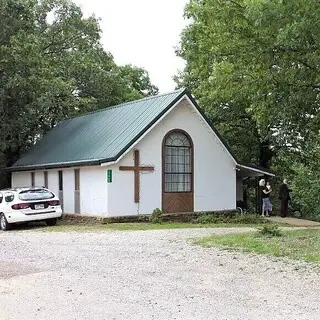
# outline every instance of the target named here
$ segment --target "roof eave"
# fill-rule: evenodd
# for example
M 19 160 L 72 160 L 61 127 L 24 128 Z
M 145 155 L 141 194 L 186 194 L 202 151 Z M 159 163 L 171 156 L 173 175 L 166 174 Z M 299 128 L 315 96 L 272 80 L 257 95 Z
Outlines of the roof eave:
M 193 104 L 194 106 L 206 122 L 221 142 L 225 148 L 229 153 L 233 159 L 235 163 L 239 163 L 238 159 L 237 158 L 234 154 L 226 141 L 221 135 L 218 131 L 213 125 L 209 119 L 201 109 L 194 98 L 193 97 L 191 93 L 190 93 L 186 88 L 185 93 L 190 100 Z
M 5 171 L 9 172 L 28 171 L 38 170 L 43 169 L 41 170 L 49 169 L 62 168 L 66 168 L 84 166 L 91 166 L 100 165 L 101 161 L 97 159 L 92 159 L 94 160 L 89 160 L 73 161 L 69 162 L 53 163 L 37 165 L 14 166 L 13 166 L 5 168 Z
M 240 170 L 241 168 L 258 173 L 260 173 L 262 175 L 267 175 L 273 177 L 275 177 L 275 173 L 267 169 L 260 167 L 252 165 L 243 164 L 241 163 L 237 163 L 237 166 Z

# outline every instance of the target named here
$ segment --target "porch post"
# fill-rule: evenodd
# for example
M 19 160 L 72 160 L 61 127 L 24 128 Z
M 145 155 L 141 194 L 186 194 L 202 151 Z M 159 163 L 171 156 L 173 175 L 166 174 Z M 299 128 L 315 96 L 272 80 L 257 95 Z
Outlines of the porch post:
M 255 187 L 256 193 L 255 191 L 256 201 L 256 213 L 259 214 L 261 213 L 262 207 L 261 202 L 261 198 L 259 184 L 259 177 L 255 177 Z

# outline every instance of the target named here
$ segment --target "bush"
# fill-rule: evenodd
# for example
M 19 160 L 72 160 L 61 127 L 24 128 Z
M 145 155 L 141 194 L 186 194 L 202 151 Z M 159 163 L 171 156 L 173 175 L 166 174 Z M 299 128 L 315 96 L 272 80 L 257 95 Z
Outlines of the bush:
M 204 214 L 195 219 L 193 223 L 204 224 L 226 223 L 245 224 L 259 224 L 268 223 L 268 221 L 264 219 L 259 215 L 253 214 L 247 214 L 241 215 L 234 212 L 226 212 L 222 213 L 212 213 Z
M 262 224 L 269 223 L 269 221 L 265 219 L 260 215 L 254 214 L 245 214 L 243 215 L 237 215 L 234 217 L 232 222 L 242 224 Z
M 154 209 L 150 217 L 149 216 L 149 221 L 154 224 L 159 224 L 163 223 L 163 213 L 161 209 L 157 208 L 155 209 Z
M 204 224 L 219 223 L 219 217 L 217 215 L 209 214 L 204 214 L 195 219 L 193 222 L 197 224 Z
M 236 215 L 234 212 L 225 212 L 221 213 L 215 212 L 217 213 L 209 213 L 200 215 L 197 219 L 194 220 L 194 223 L 203 224 L 226 223 L 228 223 L 232 218 L 232 217 Z
M 266 225 L 258 229 L 258 233 L 263 236 L 272 237 L 278 237 L 282 236 L 281 231 L 280 231 L 278 226 L 274 225 Z
M 292 204 L 293 210 L 301 212 L 301 217 L 313 220 L 320 221 L 320 196 L 319 198 L 320 190 L 320 175 L 319 170 L 315 170 L 311 167 L 300 164 L 294 167 L 295 173 L 293 180 L 292 186 L 291 186 L 293 190 L 292 195 Z

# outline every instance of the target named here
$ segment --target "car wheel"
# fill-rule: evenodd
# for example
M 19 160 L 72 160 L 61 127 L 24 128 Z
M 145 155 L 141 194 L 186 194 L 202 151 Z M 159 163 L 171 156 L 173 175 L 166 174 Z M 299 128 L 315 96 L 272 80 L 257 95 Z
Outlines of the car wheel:
M 0 216 L 0 228 L 2 231 L 6 231 L 9 230 L 11 225 L 8 223 L 6 218 L 4 214 L 2 213 Z
M 52 218 L 54 219 L 50 219 L 46 220 L 46 222 L 47 226 L 55 226 L 57 223 L 57 218 Z

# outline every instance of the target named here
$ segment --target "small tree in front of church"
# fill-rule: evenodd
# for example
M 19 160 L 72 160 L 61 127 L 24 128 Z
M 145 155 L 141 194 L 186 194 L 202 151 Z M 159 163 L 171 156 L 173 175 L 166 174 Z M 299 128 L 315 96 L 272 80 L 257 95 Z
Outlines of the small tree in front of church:
M 149 216 L 149 220 L 150 222 L 155 224 L 159 224 L 163 223 L 163 213 L 161 209 L 157 208 L 155 209 L 154 209 L 150 217 Z

